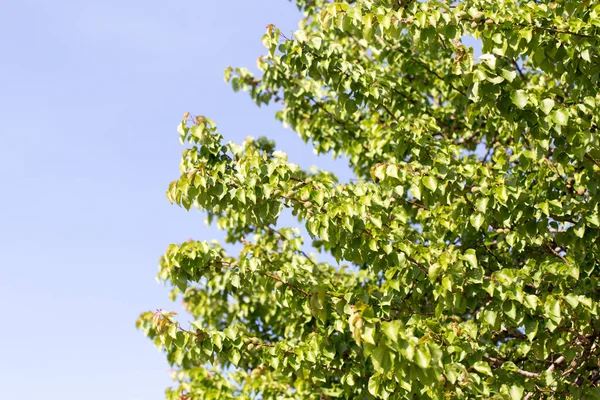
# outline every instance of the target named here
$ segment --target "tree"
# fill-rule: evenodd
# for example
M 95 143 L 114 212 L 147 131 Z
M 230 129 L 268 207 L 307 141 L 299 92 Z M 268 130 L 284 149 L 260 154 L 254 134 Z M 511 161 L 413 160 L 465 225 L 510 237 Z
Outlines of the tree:
M 176 370 L 177 387 L 167 390 L 167 399 L 443 399 L 483 399 L 600 398 L 599 242 L 600 124 L 600 4 L 593 1 L 464 0 L 452 4 L 442 1 L 359 0 L 333 3 L 322 0 L 297 0 L 305 15 L 297 32 L 287 35 L 271 24 L 262 39 L 269 53 L 259 59 L 260 78 L 241 68 L 225 72 L 234 89 L 247 91 L 258 105 L 280 102 L 277 119 L 290 126 L 318 152 L 347 156 L 357 180 L 341 184 L 331 172 L 308 172 L 291 163 L 268 139 L 248 140 L 242 145 L 224 144 L 212 120 L 187 114 L 178 129 L 184 149 L 180 178 L 169 185 L 167 199 L 186 208 L 199 207 L 226 232 L 226 241 L 244 246 L 238 255 L 230 255 L 216 242 L 192 241 L 170 246 L 161 259 L 159 277 L 173 286 L 173 297 L 181 296 L 187 310 L 196 318 L 189 328 L 177 323 L 173 312 L 159 311 L 142 314 L 137 324 L 163 350 Z M 341 266 L 331 265 L 306 252 L 300 230 L 277 225 L 283 209 L 289 207 L 310 236 L 314 248 L 332 255 Z M 481 42 L 483 55 L 475 59 L 473 49 L 462 44 L 463 37 L 474 37 Z

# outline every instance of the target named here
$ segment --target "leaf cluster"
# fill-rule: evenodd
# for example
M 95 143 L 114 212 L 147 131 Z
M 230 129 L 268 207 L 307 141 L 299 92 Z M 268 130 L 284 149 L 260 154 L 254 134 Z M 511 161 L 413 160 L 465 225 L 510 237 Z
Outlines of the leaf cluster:
M 181 176 L 168 187 L 167 198 L 187 209 L 198 207 L 226 233 L 226 242 L 242 244 L 240 254 L 230 255 L 216 242 L 191 241 L 169 247 L 160 261 L 159 278 L 171 285 L 195 320 L 185 329 L 168 312 L 144 313 L 137 324 L 166 354 L 176 371 L 177 388 L 167 390 L 168 399 L 446 399 L 483 399 L 600 398 L 599 336 L 600 200 L 600 52 L 600 6 L 592 1 L 465 0 L 460 2 L 368 0 L 341 2 L 298 0 L 297 5 L 305 14 L 299 30 L 288 36 L 271 24 L 262 39 L 268 53 L 257 60 L 262 73 L 258 78 L 244 68 L 226 69 L 225 77 L 235 90 L 247 91 L 256 104 L 281 103 L 277 118 L 296 132 L 320 154 L 331 152 L 348 157 L 357 181 L 341 184 L 331 172 L 302 170 L 265 138 L 249 139 L 241 145 L 225 143 L 212 120 L 187 114 L 179 126 L 180 141 L 186 145 L 181 162 Z M 299 230 L 278 226 L 282 210 L 289 209 L 307 231 L 314 248 L 334 256 L 341 268 L 308 255 Z M 468 36 L 481 40 L 483 56 L 477 58 L 461 40 Z

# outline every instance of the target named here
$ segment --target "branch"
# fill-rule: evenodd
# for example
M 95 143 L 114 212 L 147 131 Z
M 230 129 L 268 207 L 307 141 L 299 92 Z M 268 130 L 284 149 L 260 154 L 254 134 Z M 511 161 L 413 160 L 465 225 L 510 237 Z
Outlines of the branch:
M 529 378 L 538 378 L 541 374 L 539 373 L 526 371 L 521 369 L 518 369 L 514 371 L 516 373 Z
M 568 264 L 568 260 L 562 255 L 554 250 L 550 245 L 546 244 L 546 247 L 550 253 L 556 257 L 561 259 L 563 262 Z
M 380 104 L 389 115 L 398 123 L 399 123 L 399 121 L 398 119 L 389 109 L 382 101 Z
M 551 372 L 555 370 L 556 367 L 565 361 L 565 357 L 561 355 L 559 358 L 557 358 L 547 370 L 547 372 Z
M 515 69 L 519 74 L 522 80 L 527 84 L 529 82 L 524 74 L 516 61 L 517 60 L 511 59 L 512 64 Z
M 520 369 L 517 369 L 513 371 L 513 372 L 529 378 L 537 378 L 541 376 L 541 373 L 533 372 L 528 371 Z M 500 366 L 506 361 L 495 358 L 484 356 L 484 360 L 489 361 L 499 366 Z
M 591 157 L 589 154 L 585 153 L 584 156 L 594 163 L 596 166 L 600 167 L 600 162 Z
M 411 200 L 402 199 L 405 201 L 405 202 L 414 206 L 421 209 L 428 210 L 428 208 L 426 206 Z
M 263 273 L 264 275 L 265 276 L 275 280 L 299 292 L 304 296 L 306 297 L 310 297 L 309 293 L 303 289 L 296 286 L 288 282 L 285 282 L 278 277 L 278 276 L 267 273 Z

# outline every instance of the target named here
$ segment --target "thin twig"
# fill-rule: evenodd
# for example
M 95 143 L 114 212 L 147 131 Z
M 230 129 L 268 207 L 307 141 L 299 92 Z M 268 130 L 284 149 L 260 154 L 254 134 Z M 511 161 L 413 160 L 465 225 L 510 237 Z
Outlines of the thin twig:
M 303 289 L 296 286 L 288 282 L 286 282 L 282 280 L 278 276 L 267 273 L 263 273 L 265 276 L 275 280 L 299 292 L 305 296 L 306 297 L 310 297 L 309 293 Z
M 568 263 L 568 260 L 562 255 L 554 250 L 550 245 L 546 245 L 546 246 L 550 253 L 559 258 L 565 263 Z
M 590 154 L 585 153 L 584 156 L 594 163 L 596 166 L 600 167 L 600 162 L 597 160 L 596 160 L 589 155 Z
M 529 378 L 537 378 L 541 376 L 541 374 L 536 372 L 532 372 L 520 369 L 517 369 L 513 371 L 513 372 Z M 501 366 L 506 361 L 498 359 L 497 358 L 484 356 L 485 361 L 490 361 L 495 364 L 499 366 Z
M 522 80 L 527 84 L 528 82 L 528 80 L 521 69 L 516 61 L 517 60 L 511 59 L 511 61 L 515 69 L 519 74 Z

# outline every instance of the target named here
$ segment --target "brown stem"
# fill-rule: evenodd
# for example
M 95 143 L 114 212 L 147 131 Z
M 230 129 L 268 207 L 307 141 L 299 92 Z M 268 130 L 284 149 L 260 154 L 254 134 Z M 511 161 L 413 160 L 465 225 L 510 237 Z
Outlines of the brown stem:
M 275 280 L 299 292 L 306 297 L 310 297 L 310 295 L 307 291 L 292 284 L 291 283 L 282 281 L 278 276 L 267 273 L 263 273 L 265 276 Z
M 513 372 L 529 378 L 537 378 L 541 376 L 541 374 L 536 372 L 532 372 L 520 369 L 517 369 L 513 371 Z M 491 362 L 499 366 L 501 366 L 505 361 L 497 358 L 484 356 L 484 360 Z
M 589 155 L 590 154 L 585 153 L 584 156 L 594 163 L 596 166 L 600 167 L 600 162 L 597 160 L 596 160 Z
M 546 245 L 546 247 L 550 253 L 554 255 L 556 257 L 561 259 L 564 263 L 568 263 L 568 260 L 563 256 L 559 253 L 554 250 L 550 245 Z
M 516 71 L 518 72 L 522 80 L 527 84 L 529 82 L 524 74 L 516 61 L 517 60 L 511 59 L 511 62 Z

